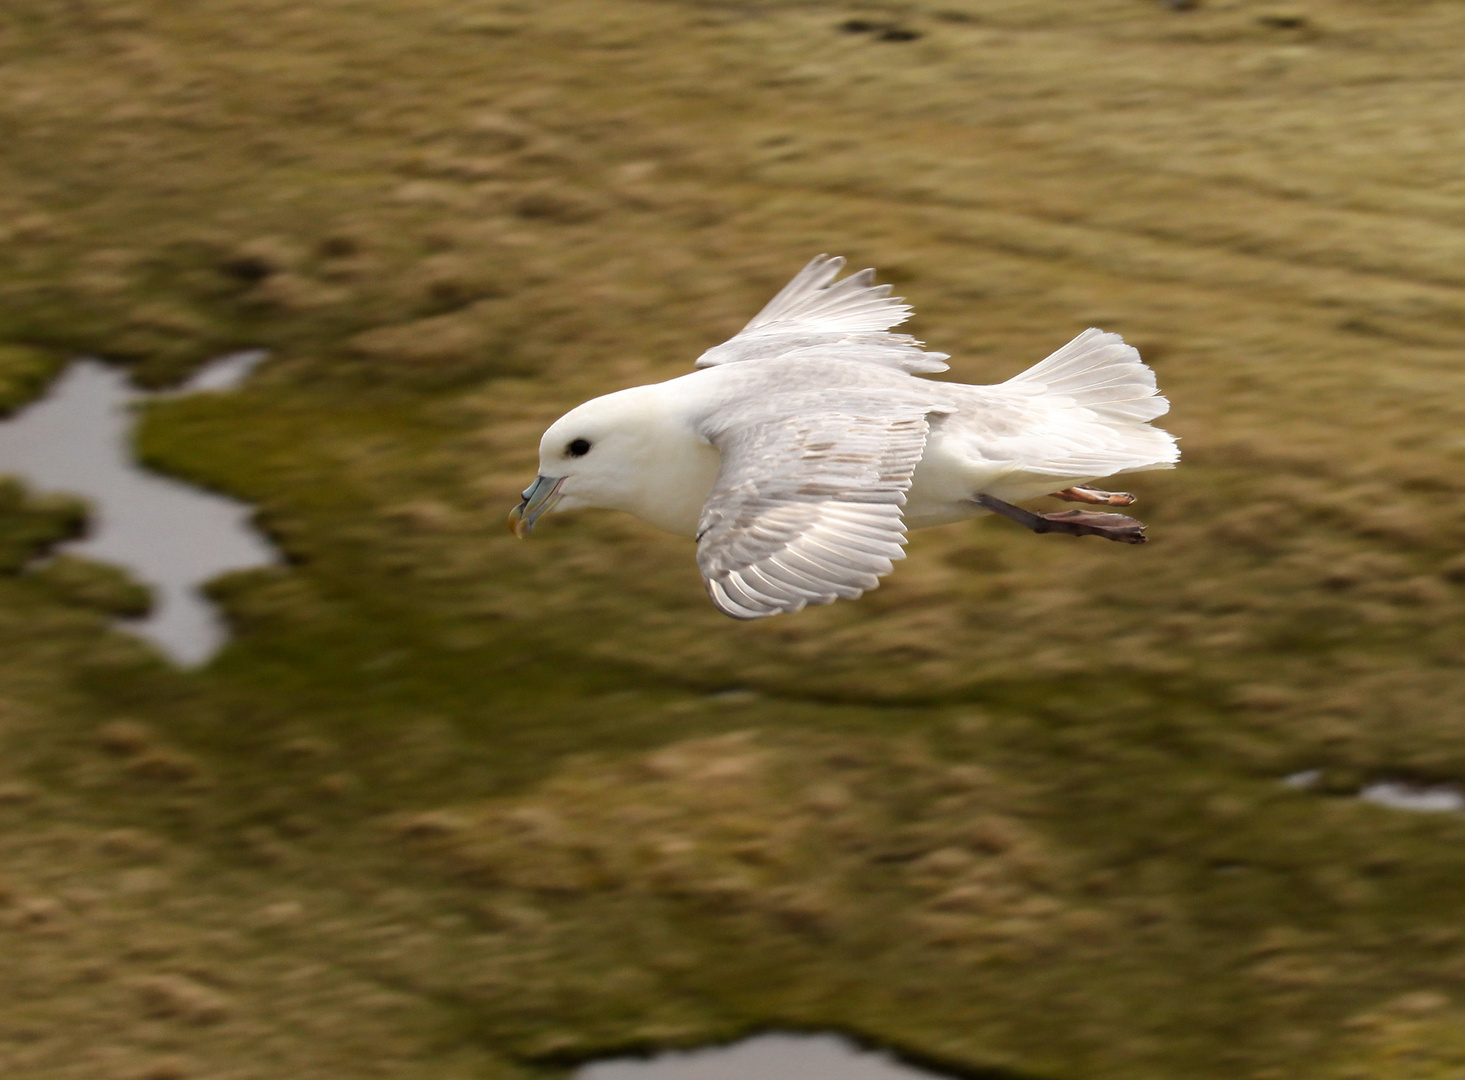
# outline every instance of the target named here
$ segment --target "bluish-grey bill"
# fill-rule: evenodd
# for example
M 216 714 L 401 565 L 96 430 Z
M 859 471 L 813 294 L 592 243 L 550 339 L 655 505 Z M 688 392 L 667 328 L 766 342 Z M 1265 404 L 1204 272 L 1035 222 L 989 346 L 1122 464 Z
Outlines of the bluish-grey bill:
M 522 493 L 522 501 L 509 514 L 509 524 L 512 532 L 518 537 L 522 538 L 531 532 L 539 516 L 550 509 L 559 500 L 559 489 L 565 477 L 548 477 L 541 475 Z

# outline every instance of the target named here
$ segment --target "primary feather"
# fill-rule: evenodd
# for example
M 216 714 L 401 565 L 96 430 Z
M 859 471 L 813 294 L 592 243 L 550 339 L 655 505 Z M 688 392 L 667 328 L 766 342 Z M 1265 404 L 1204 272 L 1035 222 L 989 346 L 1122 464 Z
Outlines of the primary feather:
M 796 360 L 803 350 L 838 346 L 847 360 L 888 366 L 911 373 L 932 373 L 947 370 L 947 354 L 923 351 L 922 343 L 909 335 L 886 332 L 909 318 L 912 310 L 900 297 L 891 297 L 891 285 L 875 285 L 873 269 L 862 270 L 841 281 L 834 280 L 845 264 L 844 258 L 821 255 L 812 260 L 733 338 L 704 352 L 693 365 L 702 368 L 778 356 Z

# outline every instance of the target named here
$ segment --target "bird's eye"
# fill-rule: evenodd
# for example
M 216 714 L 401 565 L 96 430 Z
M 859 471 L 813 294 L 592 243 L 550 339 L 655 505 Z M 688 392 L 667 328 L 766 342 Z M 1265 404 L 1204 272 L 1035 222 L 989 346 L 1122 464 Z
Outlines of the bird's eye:
M 583 438 L 577 438 L 569 443 L 566 448 L 566 452 L 569 456 L 576 457 L 581 457 L 588 453 L 591 448 L 591 443 L 587 440 Z

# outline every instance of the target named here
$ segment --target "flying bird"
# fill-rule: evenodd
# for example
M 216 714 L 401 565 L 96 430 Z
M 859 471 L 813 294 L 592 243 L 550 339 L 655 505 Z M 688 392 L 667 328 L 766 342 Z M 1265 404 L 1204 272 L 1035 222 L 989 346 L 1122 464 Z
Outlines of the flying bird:
M 1151 371 L 1119 335 L 1088 329 L 1035 366 L 998 385 L 969 385 L 917 377 L 946 370 L 947 354 L 928 352 L 911 335 L 890 333 L 912 310 L 868 269 L 839 280 L 845 259 L 821 255 L 810 262 L 735 337 L 702 353 L 691 374 L 598 397 L 573 409 L 550 426 L 541 439 L 539 473 L 509 517 L 514 534 L 524 537 L 545 512 L 591 507 L 626 511 L 657 527 L 696 538 L 698 562 L 712 603 L 728 616 L 752 619 L 861 596 L 903 556 L 906 531 L 996 513 L 1038 533 L 1093 535 L 1130 544 L 1145 542 L 1144 525 L 1121 513 L 1076 509 L 1042 514 L 1013 504 L 1045 495 L 1108 508 L 1131 505 L 1134 496 L 1088 486 L 1118 474 L 1173 467 L 1179 456 L 1174 436 L 1150 424 L 1170 408 Z

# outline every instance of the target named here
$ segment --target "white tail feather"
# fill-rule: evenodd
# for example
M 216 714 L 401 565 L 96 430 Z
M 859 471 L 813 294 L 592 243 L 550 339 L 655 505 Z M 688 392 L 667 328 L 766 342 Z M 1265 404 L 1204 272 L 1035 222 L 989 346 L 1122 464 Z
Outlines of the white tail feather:
M 1102 415 L 1120 420 L 1143 423 L 1164 415 L 1169 409 L 1169 401 L 1159 394 L 1154 373 L 1141 359 L 1139 353 L 1118 335 L 1090 328 L 1037 364 L 1009 381 L 1013 383 L 1041 383 L 1049 393 L 1070 397 L 1077 403 Z

